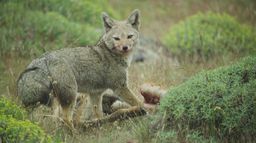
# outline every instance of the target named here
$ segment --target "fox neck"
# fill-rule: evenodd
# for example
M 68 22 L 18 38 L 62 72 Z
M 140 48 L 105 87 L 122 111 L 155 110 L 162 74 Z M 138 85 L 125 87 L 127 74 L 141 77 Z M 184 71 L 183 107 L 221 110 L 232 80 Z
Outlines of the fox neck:
M 101 38 L 96 45 L 98 48 L 99 46 L 99 50 L 103 52 L 101 53 L 105 53 L 104 54 L 103 56 L 107 58 L 111 58 L 115 60 L 115 61 L 123 66 L 128 67 L 130 66 L 132 59 L 132 52 L 127 55 L 123 56 L 119 54 L 117 54 L 113 52 L 109 49 L 105 43 L 105 41 Z

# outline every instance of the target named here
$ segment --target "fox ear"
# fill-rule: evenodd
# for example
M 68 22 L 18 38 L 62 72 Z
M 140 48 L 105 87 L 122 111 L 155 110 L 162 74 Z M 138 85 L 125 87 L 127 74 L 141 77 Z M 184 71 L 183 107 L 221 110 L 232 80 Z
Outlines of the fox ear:
M 128 18 L 127 21 L 128 23 L 132 25 L 132 27 L 136 29 L 137 30 L 139 30 L 140 22 L 140 11 L 137 9 L 135 9 Z
M 107 32 L 112 28 L 114 24 L 114 20 L 109 17 L 107 13 L 103 12 L 102 14 L 102 18 L 104 25 L 106 33 Z

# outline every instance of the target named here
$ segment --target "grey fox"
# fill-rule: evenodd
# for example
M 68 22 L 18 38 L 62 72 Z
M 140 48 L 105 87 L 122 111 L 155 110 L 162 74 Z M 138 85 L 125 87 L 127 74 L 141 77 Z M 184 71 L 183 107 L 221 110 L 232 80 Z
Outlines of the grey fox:
M 33 60 L 21 74 L 17 82 L 17 93 L 25 106 L 33 105 L 39 102 L 42 104 L 51 104 L 51 93 L 55 96 L 62 108 L 63 112 L 63 118 L 68 124 L 73 125 L 73 112 L 79 92 L 88 94 L 89 99 L 89 103 L 87 103 L 86 109 L 81 109 L 86 112 L 85 119 L 91 119 L 100 118 L 103 116 L 102 107 L 102 100 L 103 92 L 110 89 L 123 100 L 132 106 L 142 106 L 143 104 L 132 92 L 128 87 L 128 73 L 127 69 L 130 64 L 132 56 L 132 52 L 138 43 L 139 37 L 140 14 L 138 10 L 134 10 L 127 20 L 122 21 L 118 21 L 111 18 L 105 13 L 102 13 L 102 17 L 105 29 L 105 32 L 99 42 L 94 46 L 71 48 L 67 48 L 43 54 L 41 57 Z M 81 116 L 81 114 L 77 114 L 77 116 Z M 80 119 L 80 117 L 76 117 L 76 119 Z

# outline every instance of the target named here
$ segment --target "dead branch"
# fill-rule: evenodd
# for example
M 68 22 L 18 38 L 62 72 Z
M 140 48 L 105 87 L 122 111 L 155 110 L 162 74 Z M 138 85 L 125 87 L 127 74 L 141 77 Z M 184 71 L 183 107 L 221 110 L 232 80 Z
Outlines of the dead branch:
M 102 125 L 103 124 L 116 121 L 119 120 L 125 120 L 127 119 L 136 117 L 146 115 L 147 113 L 143 108 L 139 107 L 130 107 L 132 108 L 125 109 L 121 109 L 116 111 L 111 114 L 106 116 L 101 119 L 94 120 L 88 121 L 83 122 L 78 124 L 78 126 L 84 129 L 90 128 L 91 127 L 98 127 Z

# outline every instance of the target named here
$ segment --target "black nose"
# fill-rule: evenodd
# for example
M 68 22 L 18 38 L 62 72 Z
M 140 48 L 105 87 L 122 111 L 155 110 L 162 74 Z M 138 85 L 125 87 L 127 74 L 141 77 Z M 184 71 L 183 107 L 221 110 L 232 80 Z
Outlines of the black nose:
M 123 51 L 127 51 L 128 50 L 128 46 L 123 46 Z

